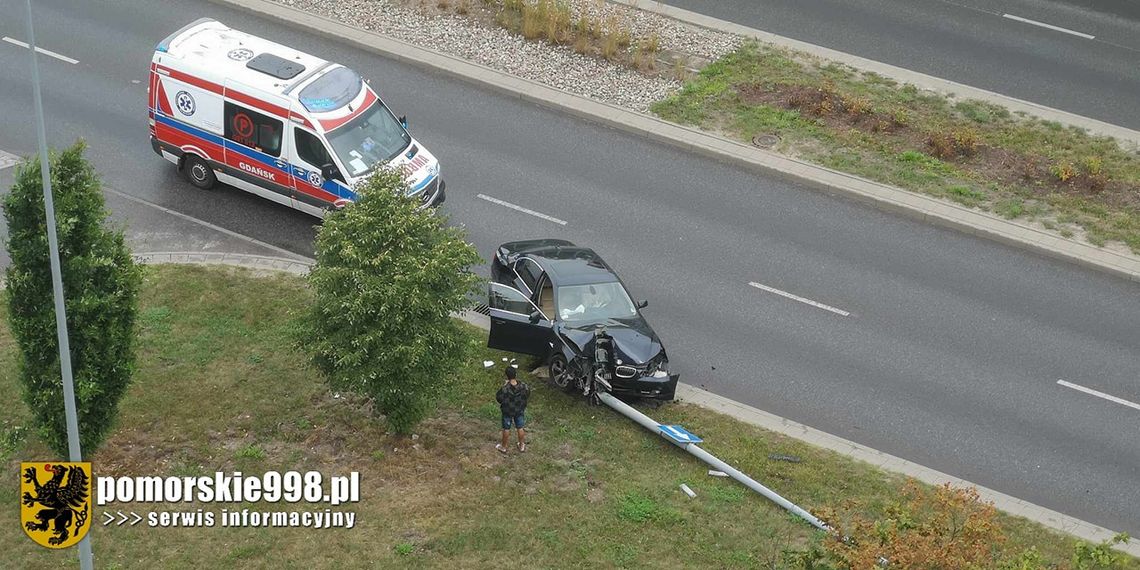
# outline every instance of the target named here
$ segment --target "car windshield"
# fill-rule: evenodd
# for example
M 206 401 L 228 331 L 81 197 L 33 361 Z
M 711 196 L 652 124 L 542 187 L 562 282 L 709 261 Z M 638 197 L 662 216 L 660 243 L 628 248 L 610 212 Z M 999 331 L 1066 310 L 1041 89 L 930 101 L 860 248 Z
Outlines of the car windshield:
M 619 282 L 602 283 L 559 287 L 557 294 L 558 316 L 564 321 L 576 321 L 597 322 L 609 319 L 634 317 L 637 309 Z
M 359 116 L 326 135 L 335 153 L 348 170 L 351 177 L 358 177 L 367 173 L 379 164 L 386 163 L 410 145 L 411 137 L 382 102 L 378 101 Z

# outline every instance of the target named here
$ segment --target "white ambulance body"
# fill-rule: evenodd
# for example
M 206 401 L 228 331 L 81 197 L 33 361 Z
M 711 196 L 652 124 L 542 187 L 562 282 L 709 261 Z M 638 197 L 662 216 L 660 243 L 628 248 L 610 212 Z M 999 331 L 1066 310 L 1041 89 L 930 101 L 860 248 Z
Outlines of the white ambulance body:
M 409 194 L 421 195 L 422 207 L 436 206 L 446 198 L 437 160 L 407 132 L 405 119 L 397 119 L 365 81 L 351 69 L 230 28 L 205 17 L 170 35 L 157 46 L 152 60 L 149 91 L 150 140 L 156 153 L 177 165 L 194 185 L 205 189 L 220 181 L 319 217 L 357 199 L 353 187 L 381 165 L 400 167 L 408 174 Z

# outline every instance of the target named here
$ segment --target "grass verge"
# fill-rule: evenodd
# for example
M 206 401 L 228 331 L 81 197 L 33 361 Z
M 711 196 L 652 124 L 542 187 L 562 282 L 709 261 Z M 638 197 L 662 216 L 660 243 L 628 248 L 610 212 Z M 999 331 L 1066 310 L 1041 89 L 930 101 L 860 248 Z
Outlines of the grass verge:
M 1009 112 L 1000 106 L 925 92 L 910 85 L 789 50 L 748 42 L 736 51 L 707 66 L 678 93 L 652 106 L 651 111 L 664 119 L 709 130 L 746 142 L 759 135 L 774 134 L 781 138 L 776 150 L 828 167 L 1004 216 L 1034 223 L 1068 237 L 1076 235 L 1099 247 L 1115 241 L 1140 254 L 1140 156 L 1135 149 L 1123 149 L 1114 139 L 1089 135 L 1081 130 Z
M 472 329 L 472 364 L 457 373 L 457 387 L 412 438 L 388 435 L 364 401 L 329 392 L 288 343 L 291 329 L 309 295 L 301 279 L 282 275 L 261 278 L 241 270 L 169 266 L 148 269 L 141 300 L 139 371 L 122 405 L 117 431 L 92 459 L 98 476 L 202 475 L 216 471 L 319 470 L 327 475 L 362 474 L 361 503 L 348 506 L 358 514 L 355 530 L 108 527 L 90 529 L 100 568 L 261 567 L 331 568 L 354 567 L 407 568 L 570 567 L 735 568 L 793 567 L 785 553 L 807 549 L 822 538 L 813 529 L 733 481 L 708 477 L 705 465 L 605 408 L 591 407 L 523 373 L 535 389 L 528 415 L 531 446 L 526 454 L 501 455 L 493 449 L 498 431 L 498 411 L 493 399 L 501 371 L 483 369 L 481 361 L 505 356 L 482 348 L 486 337 Z M 856 498 L 873 517 L 889 506 L 905 483 L 900 477 L 691 405 L 668 405 L 649 413 L 661 421 L 683 424 L 706 439 L 706 449 L 811 510 Z M 50 458 L 46 448 L 24 429 L 29 414 L 14 395 L 1 411 L 7 477 L 0 479 L 0 503 L 16 509 L 18 461 Z M 34 545 L 11 519 L 0 533 L 6 568 L 74 567 L 75 551 L 51 551 Z M 1073 541 L 1022 519 L 1000 518 L 1015 551 L 1034 544 L 1049 561 L 1067 560 Z M 15 346 L 6 326 L 0 326 L 0 391 L 16 395 Z M 154 508 L 218 511 L 221 507 L 187 503 Z M 244 505 L 258 510 L 318 510 L 301 504 L 292 506 Z M 677 487 L 686 482 L 698 495 L 690 500 Z M 800 458 L 799 463 L 768 459 L 773 454 Z

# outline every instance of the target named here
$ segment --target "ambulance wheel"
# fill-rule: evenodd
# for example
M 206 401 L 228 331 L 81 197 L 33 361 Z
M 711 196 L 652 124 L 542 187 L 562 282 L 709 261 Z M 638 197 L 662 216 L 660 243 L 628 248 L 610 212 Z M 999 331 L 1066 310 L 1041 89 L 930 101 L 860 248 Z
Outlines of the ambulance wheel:
M 204 189 L 210 189 L 217 183 L 217 179 L 214 173 L 204 160 L 199 157 L 192 155 L 188 155 L 185 159 L 182 167 L 188 181 L 197 188 Z

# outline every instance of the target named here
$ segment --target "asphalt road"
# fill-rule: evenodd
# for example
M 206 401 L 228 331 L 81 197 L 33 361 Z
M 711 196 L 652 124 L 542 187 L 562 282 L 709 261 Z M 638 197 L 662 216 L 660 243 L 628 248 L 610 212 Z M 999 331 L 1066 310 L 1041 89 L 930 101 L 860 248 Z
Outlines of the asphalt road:
M 1127 127 L 1140 130 L 1140 4 L 1134 0 L 800 0 L 662 0 L 671 5 L 792 38 Z M 1007 18 L 1006 14 L 1095 36 L 1091 39 Z
M 150 150 L 147 140 L 145 82 L 150 53 L 158 39 L 197 17 L 208 16 L 352 66 L 368 77 L 398 114 L 407 113 L 413 133 L 440 158 L 449 192 L 444 211 L 465 228 L 486 260 L 502 241 L 552 235 L 596 248 L 624 277 L 636 298 L 649 299 L 647 317 L 661 335 L 684 381 L 806 424 L 1110 528 L 1140 534 L 1140 411 L 1057 385 L 1058 378 L 1140 403 L 1140 286 L 961 234 L 892 216 L 782 179 L 754 174 L 561 115 L 201 1 L 175 2 L 48 0 L 36 4 L 40 46 L 79 60 L 78 65 L 41 57 L 50 142 L 63 146 L 81 135 L 109 187 L 291 251 L 311 256 L 316 220 L 236 190 L 196 191 Z M 0 149 L 27 154 L 35 149 L 26 51 L 0 42 Z M 0 36 L 23 38 L 22 1 L 0 0 Z M 847 311 L 847 317 L 752 287 L 752 281 Z M 563 226 L 480 199 L 479 192 L 567 221 Z M 120 200 L 119 218 L 152 225 L 145 206 Z

